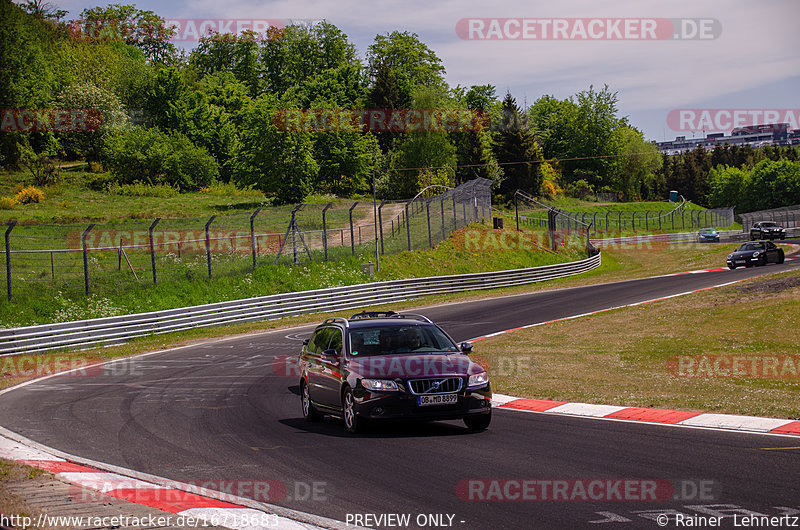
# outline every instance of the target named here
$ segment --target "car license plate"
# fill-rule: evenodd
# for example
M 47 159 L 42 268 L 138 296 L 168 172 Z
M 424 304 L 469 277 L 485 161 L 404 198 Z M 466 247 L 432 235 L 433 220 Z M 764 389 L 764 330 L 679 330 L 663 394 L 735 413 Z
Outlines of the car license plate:
M 457 403 L 458 399 L 457 394 L 439 394 L 435 395 L 426 395 L 418 396 L 417 401 L 419 406 L 442 405 L 453 404 Z
M 738 264 L 746 264 L 746 260 L 736 260 L 735 263 Z

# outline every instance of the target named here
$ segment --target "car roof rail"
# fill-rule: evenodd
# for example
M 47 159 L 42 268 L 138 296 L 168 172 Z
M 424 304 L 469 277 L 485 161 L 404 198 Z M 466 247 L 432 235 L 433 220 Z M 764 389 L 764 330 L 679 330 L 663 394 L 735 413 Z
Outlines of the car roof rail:
M 350 320 L 358 320 L 374 318 L 387 318 L 394 317 L 398 315 L 395 311 L 363 311 L 362 312 L 355 314 L 350 317 Z
M 423 315 L 411 313 L 406 313 L 402 314 L 397 314 L 394 318 L 406 318 L 418 320 L 428 323 L 433 323 L 429 318 Z
M 391 318 L 412 319 L 428 323 L 433 323 L 429 318 L 419 314 L 411 313 L 405 313 L 401 314 L 394 311 L 363 311 L 363 312 L 355 314 L 350 317 L 350 320 L 362 320 L 376 318 Z
M 341 317 L 328 317 L 323 323 L 323 324 L 336 323 L 342 323 L 346 326 L 345 327 L 349 326 L 349 322 L 348 319 Z

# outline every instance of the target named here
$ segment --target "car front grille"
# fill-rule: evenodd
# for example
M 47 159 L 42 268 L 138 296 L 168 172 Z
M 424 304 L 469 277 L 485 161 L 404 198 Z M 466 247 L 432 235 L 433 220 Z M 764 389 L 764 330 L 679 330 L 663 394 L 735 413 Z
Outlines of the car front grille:
M 457 377 L 448 377 L 446 378 L 437 378 L 413 379 L 408 381 L 408 386 L 411 392 L 416 395 L 425 394 L 436 394 L 457 392 L 462 388 L 463 380 Z

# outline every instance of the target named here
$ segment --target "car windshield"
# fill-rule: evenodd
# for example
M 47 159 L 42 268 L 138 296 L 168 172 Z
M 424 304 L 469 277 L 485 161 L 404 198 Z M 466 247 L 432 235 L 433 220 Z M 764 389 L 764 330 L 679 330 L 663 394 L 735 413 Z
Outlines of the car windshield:
M 407 353 L 448 353 L 459 352 L 458 348 L 436 325 L 421 325 L 403 326 L 392 325 L 388 326 L 362 327 L 349 330 L 350 350 L 352 356 L 377 355 L 387 355 Z
M 776 223 L 772 222 L 765 222 L 761 224 L 762 229 L 763 228 L 769 228 L 776 227 L 777 225 Z
M 708 229 L 702 229 L 701 228 L 700 233 L 705 234 L 714 234 L 716 233 L 714 229 L 710 229 L 706 228 Z
M 763 244 L 755 243 L 745 243 L 740 246 L 738 250 L 741 251 L 746 251 L 761 250 L 765 249 Z

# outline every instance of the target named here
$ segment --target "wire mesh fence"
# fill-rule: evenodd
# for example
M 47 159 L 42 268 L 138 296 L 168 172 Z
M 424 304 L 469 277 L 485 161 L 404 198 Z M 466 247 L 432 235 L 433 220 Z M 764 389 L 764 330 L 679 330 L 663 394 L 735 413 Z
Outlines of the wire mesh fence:
M 189 278 L 213 278 L 218 276 L 244 274 L 262 266 L 299 263 L 309 261 L 330 261 L 352 256 L 368 259 L 378 253 L 387 254 L 433 247 L 463 225 L 488 218 L 491 211 L 490 180 L 476 179 L 444 193 L 432 196 L 422 196 L 406 201 L 382 201 L 333 202 L 319 205 L 298 204 L 212 217 L 137 220 L 118 223 L 73 225 L 7 224 L 2 241 L 2 271 L 8 298 L 37 295 L 43 290 L 57 291 L 64 294 L 109 292 L 135 288 L 148 283 L 157 284 Z
M 588 256 L 596 254 L 597 250 L 590 241 L 589 237 L 592 226 L 579 219 L 577 215 L 551 206 L 541 202 L 521 190 L 517 190 L 514 195 L 516 230 L 528 230 L 538 234 L 541 240 L 540 246 L 550 248 L 553 252 L 559 249 L 576 250 L 585 250 Z
M 763 221 L 770 221 L 778 223 L 785 228 L 795 228 L 800 227 L 800 205 L 793 205 L 784 207 L 740 214 L 737 216 L 741 221 L 743 231 L 748 231 L 756 222 Z
M 560 212 L 555 221 L 560 228 L 569 229 L 577 229 L 581 226 L 590 225 L 595 233 L 599 231 L 610 232 L 636 232 L 643 231 L 647 233 L 655 232 L 682 231 L 703 228 L 731 226 L 734 222 L 734 208 L 700 209 L 689 209 L 683 202 L 668 210 L 614 210 L 587 212 L 570 212 L 541 203 L 534 207 L 529 200 L 517 205 L 517 214 L 521 226 L 531 228 L 546 229 L 548 225 L 548 211 L 553 210 Z

